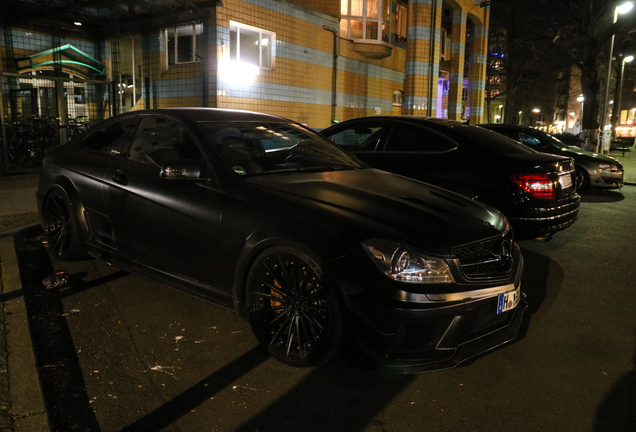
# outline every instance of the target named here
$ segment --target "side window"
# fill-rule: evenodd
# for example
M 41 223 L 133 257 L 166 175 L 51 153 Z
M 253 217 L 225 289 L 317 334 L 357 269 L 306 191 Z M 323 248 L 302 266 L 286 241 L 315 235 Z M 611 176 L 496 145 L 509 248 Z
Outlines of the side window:
M 99 129 L 89 135 L 82 140 L 82 146 L 87 149 L 106 154 L 117 155 L 121 155 L 126 143 L 130 138 L 136 124 L 136 117 L 130 117 L 120 121 Z
M 385 149 L 388 152 L 416 152 L 437 153 L 449 151 L 457 148 L 457 144 L 453 141 L 441 134 L 430 129 L 416 125 L 408 124 L 398 124 L 393 130 L 387 142 Z
M 158 169 L 164 166 L 184 161 L 195 161 L 201 163 L 203 158 L 201 153 L 190 133 L 184 126 L 173 120 L 161 117 L 142 117 L 136 131 L 128 152 L 125 156 L 130 160 L 143 164 L 155 167 Z
M 351 151 L 374 151 L 378 150 L 381 137 L 386 129 L 385 127 L 376 125 L 370 126 L 360 125 L 349 128 L 336 133 L 330 137 L 333 142 Z
M 521 132 L 520 131 L 518 140 L 522 143 L 533 148 L 535 148 L 540 147 L 541 141 L 538 139 L 534 137 L 523 132 Z

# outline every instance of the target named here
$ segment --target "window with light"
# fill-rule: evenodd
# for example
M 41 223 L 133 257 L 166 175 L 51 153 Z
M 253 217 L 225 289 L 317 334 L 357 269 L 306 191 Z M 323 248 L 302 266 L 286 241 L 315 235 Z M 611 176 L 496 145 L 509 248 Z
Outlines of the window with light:
M 407 39 L 407 7 L 401 4 L 397 4 L 396 7 L 396 30 L 395 30 L 397 42 L 406 43 Z
M 275 33 L 266 31 L 258 28 L 230 21 L 230 61 L 237 63 L 249 65 L 267 69 L 272 68 L 272 53 Z
M 203 36 L 203 24 L 194 24 L 165 29 L 166 58 L 168 66 L 176 64 L 195 62 L 201 61 L 203 51 L 205 48 L 205 42 Z
M 341 0 L 341 8 L 340 37 L 351 39 L 372 43 L 389 43 L 390 31 L 390 0 Z

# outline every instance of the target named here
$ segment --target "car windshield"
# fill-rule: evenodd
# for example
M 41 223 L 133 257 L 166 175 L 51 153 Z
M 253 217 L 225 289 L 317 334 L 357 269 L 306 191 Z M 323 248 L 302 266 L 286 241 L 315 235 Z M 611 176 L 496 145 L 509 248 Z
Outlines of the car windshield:
M 560 148 L 567 147 L 568 145 L 554 136 L 548 133 L 544 133 L 544 134 L 548 139 L 550 143 Z
M 473 142 L 478 144 L 494 153 L 511 155 L 512 154 L 525 154 L 536 153 L 536 151 L 510 138 L 482 127 L 474 126 L 461 126 L 450 129 L 454 132 L 467 138 Z
M 200 126 L 208 138 L 206 145 L 216 146 L 228 165 L 238 176 L 243 177 L 290 172 L 329 171 L 361 168 L 365 166 L 354 157 L 341 150 L 322 137 L 294 123 L 278 122 L 242 121 L 238 122 L 199 122 Z

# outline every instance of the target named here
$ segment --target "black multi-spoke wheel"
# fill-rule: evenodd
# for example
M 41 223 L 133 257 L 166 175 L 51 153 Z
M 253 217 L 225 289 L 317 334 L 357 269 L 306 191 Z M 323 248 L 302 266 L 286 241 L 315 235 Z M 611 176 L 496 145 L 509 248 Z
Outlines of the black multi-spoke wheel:
M 586 190 L 589 185 L 589 178 L 587 174 L 584 169 L 580 167 L 576 167 L 575 170 L 574 177 L 575 187 L 577 191 L 581 191 Z
M 50 249 L 55 256 L 62 260 L 73 260 L 81 258 L 84 254 L 84 248 L 76 217 L 72 212 L 69 198 L 62 190 L 53 190 L 47 197 L 44 203 L 42 214 L 45 232 Z
M 269 250 L 259 256 L 252 266 L 247 280 L 248 310 L 251 326 L 260 343 L 267 348 L 271 355 L 287 364 L 295 366 L 307 366 L 325 362 L 337 356 L 342 345 L 343 333 L 340 309 L 331 288 L 326 284 L 320 268 L 307 255 L 287 247 L 278 247 Z

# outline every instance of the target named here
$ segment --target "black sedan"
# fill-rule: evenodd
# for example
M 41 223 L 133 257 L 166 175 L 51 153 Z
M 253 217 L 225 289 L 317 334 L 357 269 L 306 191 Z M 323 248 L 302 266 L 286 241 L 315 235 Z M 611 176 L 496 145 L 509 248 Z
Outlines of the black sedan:
M 479 200 L 494 206 L 507 216 L 514 229 L 516 239 L 536 239 L 549 240 L 553 234 L 570 226 L 577 220 L 580 203 L 580 198 L 573 185 L 572 176 L 575 167 L 571 158 L 539 153 L 501 135 L 476 126 L 471 126 L 450 120 L 408 116 L 378 116 L 349 120 L 323 130 L 323 134 L 371 166 L 433 184 Z
M 588 188 L 595 188 L 614 189 L 623 187 L 624 171 L 622 164 L 615 158 L 587 151 L 577 147 L 567 145 L 552 135 L 537 129 L 527 126 L 503 124 L 482 124 L 483 127 L 509 137 L 537 151 L 564 156 L 571 157 L 575 160 L 575 185 L 578 191 L 582 191 Z
M 51 149 L 44 158 L 37 200 L 51 252 L 60 260 L 75 260 L 88 254 L 125 269 L 163 282 L 231 308 L 250 322 L 257 339 L 276 359 L 294 366 L 316 365 L 334 358 L 351 338 L 379 363 L 406 373 L 448 368 L 516 338 L 526 304 L 521 289 L 523 259 L 506 218 L 493 208 L 442 189 L 368 167 L 307 128 L 280 117 L 240 111 L 186 108 L 132 112 L 106 120 L 70 143 Z

